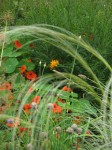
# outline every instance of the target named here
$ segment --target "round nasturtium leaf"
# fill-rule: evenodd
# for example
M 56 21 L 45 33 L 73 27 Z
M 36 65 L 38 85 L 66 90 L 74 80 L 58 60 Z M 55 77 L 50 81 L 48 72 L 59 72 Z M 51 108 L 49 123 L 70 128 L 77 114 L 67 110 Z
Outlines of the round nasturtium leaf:
M 5 67 L 6 73 L 11 73 L 15 71 L 16 67 L 18 64 L 18 60 L 15 58 L 11 58 L 7 59 L 7 60 L 4 67 Z

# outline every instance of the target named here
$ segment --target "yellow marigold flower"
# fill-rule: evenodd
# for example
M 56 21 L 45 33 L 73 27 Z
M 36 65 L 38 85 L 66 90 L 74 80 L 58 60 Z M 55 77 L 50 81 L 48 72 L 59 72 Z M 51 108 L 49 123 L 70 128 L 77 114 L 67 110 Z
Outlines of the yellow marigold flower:
M 58 66 L 59 65 L 59 61 L 57 60 L 52 60 L 50 63 L 50 68 L 52 69 Z

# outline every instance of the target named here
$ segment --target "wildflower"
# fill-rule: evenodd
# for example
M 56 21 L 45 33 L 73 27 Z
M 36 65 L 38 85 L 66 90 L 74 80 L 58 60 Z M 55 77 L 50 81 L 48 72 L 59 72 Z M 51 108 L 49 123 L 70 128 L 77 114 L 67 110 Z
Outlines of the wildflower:
M 34 148 L 32 144 L 31 143 L 27 144 L 27 146 L 28 150 L 33 150 Z
M 58 98 L 58 101 L 64 103 L 67 101 L 60 98 Z
M 80 124 L 79 117 L 80 116 L 76 116 L 74 122 L 74 123 L 79 124 Z
M 11 84 L 9 83 L 3 83 L 2 85 L 2 89 L 5 90 L 10 90 L 11 88 Z
M 70 127 L 68 127 L 67 132 L 67 133 L 71 134 L 75 131 Z
M 21 133 L 28 130 L 28 128 L 20 127 L 19 126 L 19 130 Z
M 56 127 L 57 134 L 58 133 L 62 132 L 61 131 L 61 127 L 60 126 Z
M 31 80 L 36 78 L 37 76 L 36 75 L 33 71 L 29 71 L 28 73 L 27 71 L 26 78 L 30 80 Z
M 40 137 L 44 139 L 48 138 L 48 133 L 46 132 L 41 132 L 40 135 Z
M 53 69 L 59 65 L 59 61 L 57 60 L 52 60 L 50 63 L 50 68 Z
M 28 59 L 28 62 L 32 62 L 32 60 L 30 59 Z
M 62 113 L 62 109 L 60 105 L 59 107 L 55 102 L 53 105 L 53 111 L 52 109 L 53 113 Z
M 9 118 L 7 121 L 7 123 L 12 124 L 10 123 L 14 123 L 14 119 L 13 118 Z
M 25 104 L 23 108 L 24 108 L 24 112 L 29 113 L 29 111 L 31 108 L 31 104 Z
M 32 102 L 36 102 L 34 103 L 38 104 L 40 103 L 40 96 L 35 96 L 32 100 Z
M 70 127 L 74 130 L 78 129 L 77 128 L 77 124 L 74 124 Z
M 82 129 L 81 128 L 77 128 L 76 130 L 77 134 L 81 134 L 82 133 Z
M 52 103 L 48 103 L 47 108 L 48 110 L 52 110 L 53 108 L 53 104 Z
M 30 45 L 30 48 L 35 48 L 35 45 L 32 43 L 30 43 L 29 47 Z
M 7 126 L 10 127 L 17 127 L 18 126 L 20 122 L 18 117 L 16 117 L 15 120 L 12 118 L 8 119 L 7 122 Z
M 20 73 L 24 73 L 26 70 L 26 66 L 24 65 L 22 66 L 20 66 L 22 67 L 18 69 L 22 72 Z
M 42 63 L 40 59 L 39 65 L 43 64 Z
M 44 65 L 44 69 L 46 66 L 46 62 Z
M 14 17 L 11 11 L 9 11 L 5 12 L 5 14 L 1 17 L 1 21 L 2 19 L 5 23 L 6 21 L 11 22 L 14 18 Z
M 64 91 L 71 92 L 73 90 L 67 86 L 65 86 L 61 89 Z
M 32 102 L 31 105 L 32 108 L 35 109 L 37 108 L 37 103 L 36 102 Z
M 9 101 L 10 100 L 14 99 L 14 97 L 12 93 L 10 93 L 8 97 Z
M 16 48 L 21 48 L 22 46 L 22 44 L 17 40 L 13 42 L 15 43 L 14 44 Z
M 10 127 L 14 127 L 14 123 L 7 123 L 7 126 Z

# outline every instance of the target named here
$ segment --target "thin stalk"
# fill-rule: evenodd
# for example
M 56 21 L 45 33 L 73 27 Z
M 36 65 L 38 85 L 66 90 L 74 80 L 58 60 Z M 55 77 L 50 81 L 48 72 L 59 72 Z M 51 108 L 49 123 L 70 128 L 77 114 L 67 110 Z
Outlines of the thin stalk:
M 6 19 L 6 24 L 4 33 L 3 42 L 2 49 L 0 57 L 0 67 L 1 67 L 3 55 L 3 53 L 5 45 L 5 35 L 7 31 L 7 25 L 8 23 Z

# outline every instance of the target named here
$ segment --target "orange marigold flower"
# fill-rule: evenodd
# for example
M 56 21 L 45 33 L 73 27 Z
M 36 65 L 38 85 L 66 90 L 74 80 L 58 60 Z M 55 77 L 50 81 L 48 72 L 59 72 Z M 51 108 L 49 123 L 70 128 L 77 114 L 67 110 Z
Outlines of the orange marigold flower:
M 28 73 L 27 71 L 26 78 L 30 80 L 31 80 L 36 78 L 37 76 L 33 71 L 29 71 Z
M 2 89 L 5 90 L 10 90 L 11 88 L 11 84 L 9 83 L 3 83 L 2 85 Z
M 55 102 L 53 105 L 53 111 L 52 109 L 53 113 L 62 113 L 62 107 L 57 105 Z
M 53 69 L 59 65 L 59 61 L 57 60 L 52 60 L 50 63 L 50 68 Z
M 73 90 L 67 86 L 65 86 L 61 89 L 64 91 L 71 92 Z
M 39 104 L 40 100 L 40 96 L 35 96 L 32 100 L 32 102 L 36 102 L 34 103 Z
M 16 48 L 21 48 L 22 46 L 22 44 L 17 40 L 13 42 L 15 43 L 14 44 Z
M 22 67 L 18 69 L 22 72 L 20 73 L 24 73 L 26 70 L 26 66 L 24 65 L 22 66 L 20 66 Z

